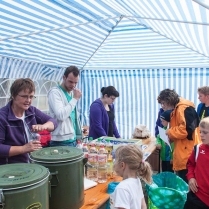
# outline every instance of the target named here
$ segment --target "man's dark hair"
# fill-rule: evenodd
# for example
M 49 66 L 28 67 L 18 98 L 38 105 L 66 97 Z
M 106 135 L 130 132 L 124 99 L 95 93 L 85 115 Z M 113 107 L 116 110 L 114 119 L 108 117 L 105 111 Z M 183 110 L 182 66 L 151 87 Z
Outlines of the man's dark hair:
M 79 74 L 80 75 L 79 69 L 75 66 L 70 66 L 68 67 L 67 67 L 64 73 L 64 76 L 67 78 L 70 73 L 74 73 L 73 74 L 76 78 Z
M 167 89 L 165 89 L 161 91 L 157 99 L 158 101 L 158 103 L 166 102 L 169 105 L 176 106 L 179 102 L 180 101 L 179 96 L 175 91 L 176 90 Z

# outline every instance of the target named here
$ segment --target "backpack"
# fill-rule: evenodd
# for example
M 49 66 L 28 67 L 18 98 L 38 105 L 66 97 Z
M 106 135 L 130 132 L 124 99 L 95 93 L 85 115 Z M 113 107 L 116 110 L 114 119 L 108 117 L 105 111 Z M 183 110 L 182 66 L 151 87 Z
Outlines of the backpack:
M 194 146 L 194 150 L 195 158 L 195 162 L 197 162 L 197 158 L 199 153 L 199 148 L 201 144 L 198 144 Z
M 187 139 L 189 140 L 193 140 L 192 136 L 194 131 L 199 125 L 200 120 L 198 115 L 194 107 L 190 106 L 185 109 L 184 114 L 186 122 L 186 123 Z

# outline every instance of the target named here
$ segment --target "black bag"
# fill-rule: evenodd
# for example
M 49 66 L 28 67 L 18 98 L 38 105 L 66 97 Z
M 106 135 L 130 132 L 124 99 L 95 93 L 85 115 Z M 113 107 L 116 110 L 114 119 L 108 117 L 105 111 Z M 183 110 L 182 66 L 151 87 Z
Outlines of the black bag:
M 184 114 L 186 122 L 186 130 L 188 134 L 187 137 L 188 140 L 193 140 L 192 135 L 194 131 L 199 125 L 200 120 L 198 115 L 194 107 L 190 106 L 185 109 Z

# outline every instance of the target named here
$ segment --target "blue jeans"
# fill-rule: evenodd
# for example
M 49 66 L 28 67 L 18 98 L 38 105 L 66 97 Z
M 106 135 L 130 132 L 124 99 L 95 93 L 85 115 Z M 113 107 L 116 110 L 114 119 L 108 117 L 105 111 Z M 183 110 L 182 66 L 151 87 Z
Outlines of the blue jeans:
M 67 140 L 65 141 L 50 141 L 50 147 L 61 146 L 67 146 L 76 147 L 77 143 L 77 141 L 76 140 L 72 142 L 73 141 Z

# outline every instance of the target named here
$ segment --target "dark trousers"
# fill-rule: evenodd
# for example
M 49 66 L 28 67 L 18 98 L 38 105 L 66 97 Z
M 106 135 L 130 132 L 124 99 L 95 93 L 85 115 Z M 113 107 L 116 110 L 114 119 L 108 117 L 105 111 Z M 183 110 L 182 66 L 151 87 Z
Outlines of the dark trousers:
M 174 172 L 172 168 L 172 163 L 171 165 L 170 161 L 162 161 L 162 172 Z
M 175 173 L 181 178 L 188 184 L 188 179 L 187 181 L 186 175 L 188 171 L 187 169 L 182 169 L 184 170 L 180 170 Z
M 208 206 L 204 203 L 191 191 L 187 194 L 187 199 L 185 205 L 184 204 L 184 209 L 209 209 L 209 206 Z

